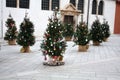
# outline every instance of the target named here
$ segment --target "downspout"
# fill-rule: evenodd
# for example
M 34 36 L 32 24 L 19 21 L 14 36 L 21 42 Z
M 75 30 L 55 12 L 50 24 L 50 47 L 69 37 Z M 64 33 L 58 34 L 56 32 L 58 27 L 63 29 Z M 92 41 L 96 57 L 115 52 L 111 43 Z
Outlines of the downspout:
M 1 26 L 0 24 L 1 28 L 1 34 L 0 38 L 3 38 L 3 0 L 1 0 Z
M 89 10 L 90 4 L 90 0 L 88 0 L 88 5 L 87 16 L 87 25 L 88 27 L 89 19 Z

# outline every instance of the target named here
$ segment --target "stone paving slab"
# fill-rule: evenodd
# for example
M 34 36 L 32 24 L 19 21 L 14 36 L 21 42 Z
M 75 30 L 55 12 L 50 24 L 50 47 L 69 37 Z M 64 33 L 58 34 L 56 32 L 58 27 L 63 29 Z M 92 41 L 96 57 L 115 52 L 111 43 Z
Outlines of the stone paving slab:
M 100 45 L 102 46 L 93 46 L 91 41 L 90 43 L 90 46 L 87 52 L 78 52 L 78 46 L 74 46 L 73 48 L 74 43 L 71 41 L 67 42 L 68 47 L 67 48 L 65 52 L 64 57 L 65 65 L 61 66 L 44 66 L 43 64 L 44 58 L 41 51 L 40 50 L 40 46 L 41 40 L 37 40 L 35 45 L 31 47 L 31 53 L 20 53 L 20 50 L 21 46 L 17 45 L 13 45 L 11 46 L 4 42 L 1 47 L 0 54 L 0 80 L 120 80 L 120 35 L 111 35 L 111 36 L 108 41 L 109 42 L 104 42 Z

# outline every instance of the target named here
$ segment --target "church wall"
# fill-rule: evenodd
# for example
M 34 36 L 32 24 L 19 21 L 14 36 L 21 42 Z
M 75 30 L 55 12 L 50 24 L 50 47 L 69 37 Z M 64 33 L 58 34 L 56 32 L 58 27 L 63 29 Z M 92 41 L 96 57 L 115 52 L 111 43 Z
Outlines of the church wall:
M 6 7 L 6 0 L 2 0 L 3 2 L 3 37 L 5 32 L 6 32 L 5 22 L 7 19 L 10 12 L 12 16 L 16 22 L 16 25 L 19 31 L 19 26 L 21 22 L 22 22 L 25 15 L 26 10 L 29 13 L 28 16 L 33 23 L 34 23 L 35 29 L 35 36 L 41 36 L 39 37 L 43 36 L 43 34 L 46 28 L 47 28 L 48 18 L 49 17 L 51 17 L 53 12 L 54 11 L 41 10 L 41 0 L 35 0 L 37 1 L 31 0 L 30 1 L 30 8 L 28 9 L 16 8 L 12 8 Z M 114 27 L 114 23 L 115 7 L 115 1 L 109 0 L 104 0 L 105 3 L 104 8 L 104 15 L 102 16 L 97 16 L 99 17 L 101 22 L 103 21 L 103 18 L 107 18 L 106 19 L 109 23 L 110 25 L 111 33 L 113 33 Z M 93 15 L 91 14 L 92 6 L 92 0 L 90 2 L 89 18 L 89 20 L 88 25 L 90 29 L 91 26 L 93 21 L 95 20 L 96 16 L 97 15 Z M 88 0 L 85 0 L 84 7 L 84 12 L 83 16 L 84 21 L 87 21 L 87 11 Z M 62 9 L 68 2 L 69 4 L 69 0 L 60 0 L 60 9 Z M 78 16 L 78 23 L 81 19 L 80 16 Z M 0 35 L 2 35 L 1 32 Z M 0 14 L 1 16 L 1 12 Z

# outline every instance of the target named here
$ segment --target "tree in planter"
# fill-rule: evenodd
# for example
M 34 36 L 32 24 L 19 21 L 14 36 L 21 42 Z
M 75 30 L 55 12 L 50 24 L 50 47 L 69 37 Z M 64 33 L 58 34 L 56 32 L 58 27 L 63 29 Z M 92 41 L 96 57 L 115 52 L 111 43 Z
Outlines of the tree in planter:
M 17 40 L 17 43 L 22 46 L 23 46 L 20 51 L 23 53 L 28 52 L 29 54 L 30 50 L 30 47 L 28 47 L 34 45 L 35 41 L 35 36 L 33 35 L 34 29 L 34 25 L 33 24 L 29 19 L 28 17 L 27 19 L 27 12 L 26 14 L 23 22 L 21 23 L 19 32 Z
M 70 24 L 66 24 L 68 23 L 64 24 L 64 25 L 63 38 L 64 36 L 66 41 L 70 41 L 74 33 L 74 30 L 72 25 Z
M 62 65 L 64 64 L 63 59 L 63 54 L 65 51 L 66 47 L 66 43 L 63 39 L 62 33 L 63 31 L 62 27 L 63 28 L 62 24 L 59 22 L 56 16 L 58 9 L 57 11 L 57 7 L 54 12 L 54 14 L 55 14 L 53 19 L 49 19 L 49 22 L 48 27 L 45 32 L 44 35 L 44 39 L 41 44 L 41 46 L 40 46 L 44 56 L 45 56 L 45 61 L 47 61 L 42 64 L 47 65 L 54 66 L 58 65 Z
M 109 26 L 107 20 L 106 22 L 104 18 L 104 21 L 102 25 L 102 31 L 104 32 L 104 36 L 103 41 L 107 41 L 107 40 L 110 35 L 110 31 Z
M 93 45 L 97 45 L 96 46 L 100 45 L 100 44 L 103 40 L 104 35 L 103 37 L 104 33 L 102 30 L 102 27 L 100 21 L 99 23 L 99 19 L 96 19 L 93 23 L 91 27 L 91 38 L 93 42 Z
M 74 35 L 74 40 L 73 40 L 77 46 L 78 44 L 79 46 L 78 52 L 79 51 L 87 51 L 87 50 L 89 46 L 88 44 L 90 39 L 89 34 L 89 32 L 86 24 L 84 23 L 86 22 L 80 22 L 79 25 L 78 24 L 75 32 Z
M 17 29 L 15 23 L 15 22 L 12 17 L 10 13 L 9 16 L 9 17 L 6 22 L 6 27 L 8 28 L 6 33 L 5 34 L 4 40 L 8 40 L 8 44 L 11 45 L 15 45 L 16 43 L 17 33 Z

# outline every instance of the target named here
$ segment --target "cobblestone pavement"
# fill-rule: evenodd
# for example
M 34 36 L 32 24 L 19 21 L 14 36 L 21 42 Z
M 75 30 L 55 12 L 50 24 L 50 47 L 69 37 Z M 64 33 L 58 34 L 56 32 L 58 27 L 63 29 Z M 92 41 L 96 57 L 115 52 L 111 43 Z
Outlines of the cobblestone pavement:
M 74 46 L 73 48 L 74 43 L 71 41 L 67 42 L 67 46 L 68 45 L 66 50 L 64 56 L 65 65 L 59 66 L 44 66 L 43 64 L 44 58 L 41 51 L 40 50 L 40 45 L 41 41 L 39 39 L 37 40 L 35 45 L 31 47 L 31 53 L 20 53 L 20 50 L 21 46 L 17 45 L 8 46 L 6 42 L 2 42 L 1 44 L 0 57 L 0 80 L 120 80 L 120 35 L 111 35 L 111 36 L 108 40 L 108 42 L 105 42 L 101 43 L 101 46 L 93 46 L 91 41 L 89 48 L 87 52 L 78 52 L 78 46 Z

